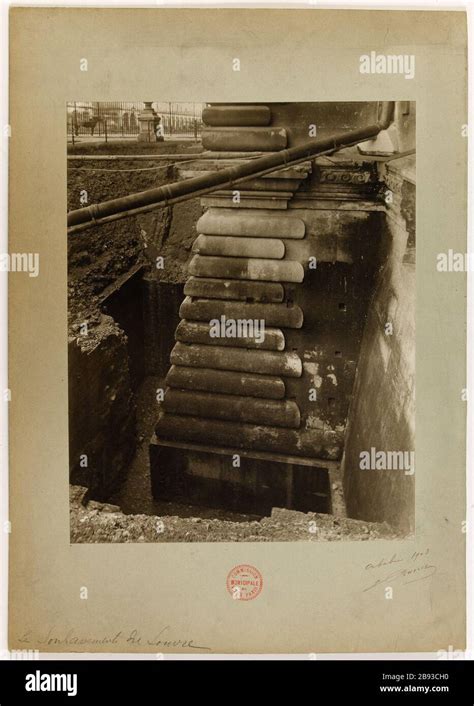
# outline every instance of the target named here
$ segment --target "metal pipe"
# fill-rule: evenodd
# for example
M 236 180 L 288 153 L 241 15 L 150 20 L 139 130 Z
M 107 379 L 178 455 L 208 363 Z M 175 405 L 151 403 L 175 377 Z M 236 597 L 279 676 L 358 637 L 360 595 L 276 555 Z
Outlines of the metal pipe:
M 250 158 L 255 159 L 260 156 L 266 155 L 269 153 L 255 152 L 221 152 L 217 153 L 208 151 L 198 152 L 185 154 L 179 153 L 174 154 L 172 153 L 130 155 L 126 154 L 115 155 L 71 154 L 67 156 L 67 160 L 90 160 L 94 161 L 139 160 L 150 161 L 154 160 L 163 161 L 198 161 L 211 159 L 216 161 L 221 160 L 229 160 L 233 159 L 237 160 L 248 159 Z
M 383 103 L 380 117 L 374 124 L 322 139 L 309 141 L 301 145 L 270 154 L 241 164 L 193 178 L 96 204 L 69 212 L 67 220 L 69 234 L 98 224 L 125 217 L 212 192 L 217 188 L 231 188 L 250 177 L 257 177 L 311 159 L 318 155 L 335 152 L 341 148 L 357 144 L 375 137 L 382 130 L 387 128 L 392 120 L 394 103 Z

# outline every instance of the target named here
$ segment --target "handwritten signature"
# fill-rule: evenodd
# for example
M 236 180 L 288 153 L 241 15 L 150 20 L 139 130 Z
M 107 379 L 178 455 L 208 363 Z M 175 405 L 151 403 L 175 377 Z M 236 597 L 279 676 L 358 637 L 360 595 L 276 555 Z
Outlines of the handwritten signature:
M 437 569 L 436 565 L 429 563 L 429 547 L 425 551 L 414 551 L 410 556 L 404 557 L 395 553 L 390 557 L 383 557 L 379 560 L 373 563 L 368 563 L 364 569 L 372 575 L 371 583 L 363 589 L 364 593 L 382 584 L 386 585 L 389 582 L 399 581 L 404 585 L 428 579 L 436 573 Z M 383 575 L 380 577 L 380 570 L 383 570 Z M 374 573 L 378 576 L 374 579 Z

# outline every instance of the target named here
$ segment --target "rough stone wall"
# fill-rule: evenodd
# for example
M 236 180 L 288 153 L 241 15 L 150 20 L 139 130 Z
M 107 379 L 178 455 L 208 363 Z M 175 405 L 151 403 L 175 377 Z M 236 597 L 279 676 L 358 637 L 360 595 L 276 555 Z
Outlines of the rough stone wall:
M 386 521 L 407 531 L 414 530 L 414 475 L 408 475 L 402 470 L 364 470 L 359 467 L 360 453 L 374 447 L 378 451 L 415 451 L 415 275 L 414 258 L 415 236 L 415 186 L 409 160 L 400 160 L 387 168 L 385 179 L 389 195 L 378 279 L 363 338 L 346 436 L 344 460 L 344 487 L 348 516 L 371 521 Z
M 70 337 L 68 349 L 69 361 L 69 437 L 70 473 L 72 482 L 81 483 L 89 488 L 91 497 L 100 500 L 106 499 L 122 480 L 124 472 L 135 450 L 135 407 L 131 386 L 125 335 L 110 317 L 102 316 L 99 329 L 89 337 Z
M 309 256 L 315 254 L 321 260 L 315 270 L 306 269 L 304 284 L 293 288 L 292 300 L 304 310 L 305 321 L 302 329 L 284 331 L 289 347 L 303 352 L 303 376 L 297 380 L 287 379 L 286 387 L 296 400 L 302 415 L 302 423 L 308 429 L 329 429 L 342 432 L 345 428 L 361 341 L 367 314 L 368 303 L 374 282 L 374 262 L 379 240 L 380 214 L 375 212 L 299 209 L 306 223 L 307 235 L 301 245 L 300 261 L 307 266 Z M 334 254 L 347 261 L 323 261 L 326 256 L 325 251 L 326 241 L 328 250 L 332 249 Z M 317 399 L 311 399 L 307 391 L 313 388 L 317 388 Z

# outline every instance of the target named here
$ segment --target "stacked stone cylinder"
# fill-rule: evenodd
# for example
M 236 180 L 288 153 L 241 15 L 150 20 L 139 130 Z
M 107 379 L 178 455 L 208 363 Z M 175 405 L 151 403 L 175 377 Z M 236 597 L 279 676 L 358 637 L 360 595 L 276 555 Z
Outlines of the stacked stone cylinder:
M 287 213 L 288 203 L 312 166 L 306 162 L 238 185 L 234 190 L 219 190 L 201 199 L 205 212 L 196 225 L 197 234 L 180 312 L 181 323 L 177 326 L 162 414 L 156 429 L 158 439 L 217 447 L 316 457 L 331 457 L 333 440 L 326 432 L 302 429 L 300 410 L 296 402 L 288 397 L 286 380 L 302 376 L 303 364 L 298 352 L 288 349 L 285 331 L 304 327 L 304 317 L 301 308 L 287 300 L 286 286 L 302 284 L 304 277 L 304 265 L 288 256 L 287 242 L 305 238 L 305 221 Z M 287 146 L 286 129 L 271 127 L 271 109 L 262 105 L 220 105 L 206 108 L 203 113 L 203 147 L 212 151 L 258 153 L 282 149 Z M 264 320 L 265 337 L 210 337 L 211 321 L 222 318 L 235 321 Z M 226 165 L 225 160 L 219 159 L 216 169 Z M 214 168 L 206 161 L 205 169 Z

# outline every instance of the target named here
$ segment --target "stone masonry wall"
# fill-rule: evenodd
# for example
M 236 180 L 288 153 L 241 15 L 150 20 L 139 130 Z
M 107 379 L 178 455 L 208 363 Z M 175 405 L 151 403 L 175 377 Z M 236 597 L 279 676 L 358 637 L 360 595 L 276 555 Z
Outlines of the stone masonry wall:
M 359 467 L 360 453 L 374 448 L 378 451 L 415 451 L 415 270 L 414 259 L 415 237 L 415 193 L 414 172 L 409 158 L 389 163 L 385 176 L 387 188 L 387 212 L 378 279 L 364 334 L 347 429 L 343 464 L 345 493 L 348 516 L 369 521 L 386 521 L 408 532 L 414 529 L 414 475 L 405 474 L 404 470 L 364 470 Z

